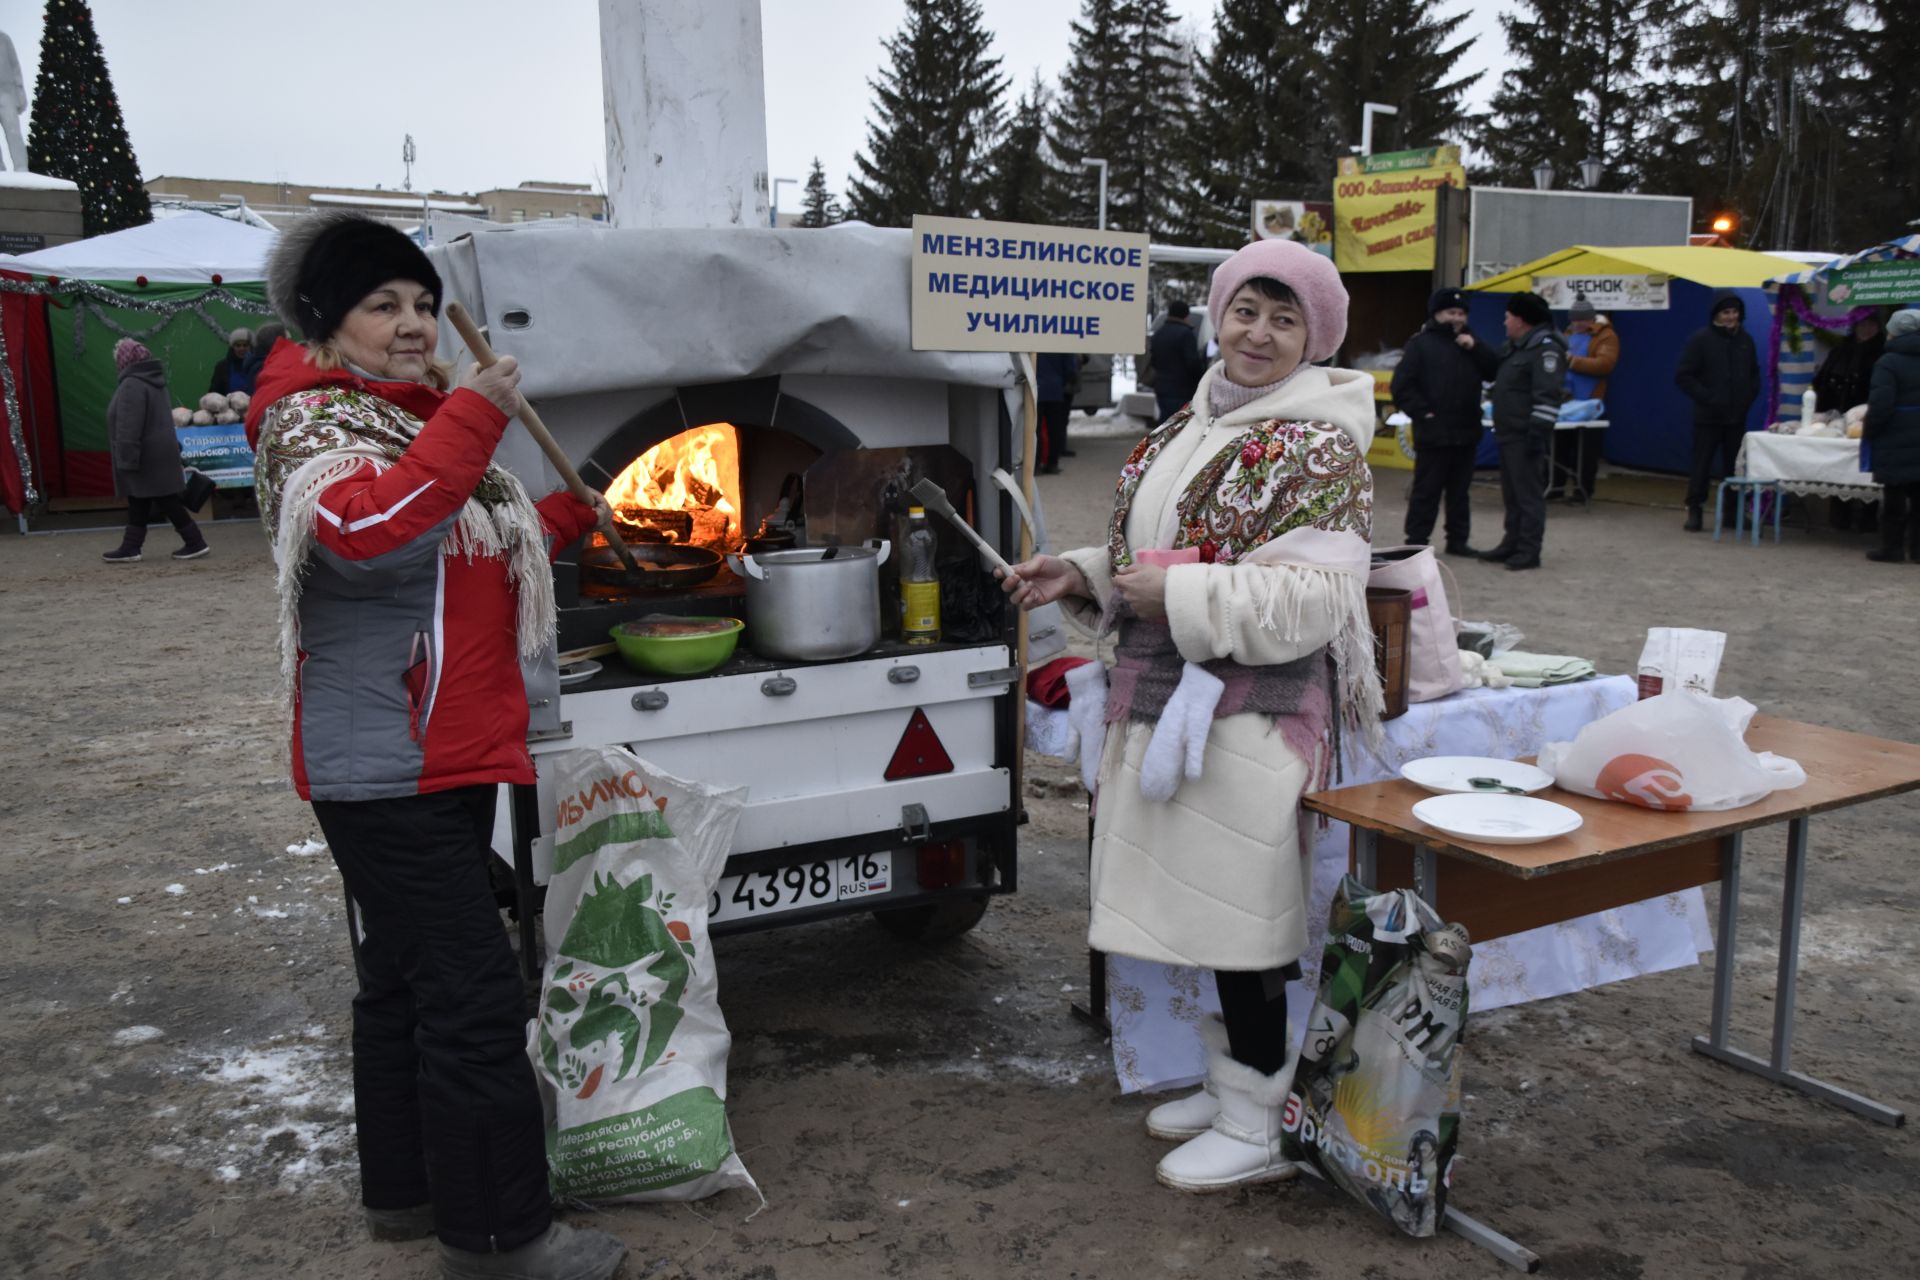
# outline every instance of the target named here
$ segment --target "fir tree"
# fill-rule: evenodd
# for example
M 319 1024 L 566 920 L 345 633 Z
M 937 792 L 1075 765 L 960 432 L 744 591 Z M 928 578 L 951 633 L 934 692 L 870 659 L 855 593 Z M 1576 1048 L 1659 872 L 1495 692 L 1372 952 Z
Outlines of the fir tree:
M 1570 186 L 1579 181 L 1580 163 L 1593 157 L 1605 165 L 1597 190 L 1630 190 L 1641 180 L 1646 142 L 1649 54 L 1672 23 L 1676 0 L 1587 0 L 1573 8 L 1553 0 L 1521 0 L 1530 14 L 1504 14 L 1501 18 L 1511 58 L 1479 136 L 1482 162 L 1475 179 L 1507 186 L 1531 187 L 1533 167 L 1544 161 L 1553 166 L 1556 185 Z
M 985 202 L 986 216 L 997 220 L 1046 224 L 1056 222 L 1061 216 L 1062 199 L 1054 166 L 1050 163 L 1046 131 L 1051 96 L 1037 71 L 1027 91 L 1017 101 L 1007 126 L 989 158 L 989 176 Z
M 802 213 L 797 225 L 807 228 L 821 228 L 843 221 L 845 214 L 838 201 L 828 190 L 824 168 L 819 158 L 815 157 L 803 190 Z
M 1324 78 L 1311 7 L 1302 0 L 1222 0 L 1214 18 L 1212 45 L 1198 62 L 1193 109 L 1186 132 L 1187 178 L 1180 198 L 1181 238 L 1188 243 L 1236 248 L 1249 240 L 1253 200 L 1262 198 L 1325 199 L 1330 193 L 1334 163 L 1331 123 L 1321 102 Z
M 1050 140 L 1060 168 L 1062 189 L 1067 192 L 1063 220 L 1093 227 L 1098 219 L 1098 174 L 1083 164 L 1088 157 L 1108 160 L 1107 226 L 1162 237 L 1172 229 L 1177 152 L 1186 110 L 1181 91 L 1183 71 L 1168 0 L 1082 0 L 1081 19 L 1073 23 L 1072 59 L 1062 79 Z
M 986 157 L 999 132 L 1007 78 L 999 73 L 1000 59 L 987 56 L 993 36 L 983 27 L 980 0 L 906 0 L 907 16 L 899 34 L 883 43 L 891 62 L 870 85 L 875 95 L 875 118 L 869 122 L 867 151 L 855 157 L 859 175 L 848 184 L 851 215 L 876 225 L 907 226 L 915 213 L 965 217 L 976 215 L 982 206 L 987 176 Z
M 48 0 L 29 132 L 27 166 L 30 171 L 75 182 L 80 190 L 85 235 L 90 237 L 150 222 L 151 211 L 88 5 L 82 0 Z
M 1920 66 L 1920 23 L 1914 22 L 1910 0 L 1870 0 L 1869 9 L 1879 29 L 1868 34 L 1862 58 L 1862 101 L 1859 115 L 1861 139 L 1859 153 L 1866 159 L 1861 169 L 1877 179 L 1854 208 L 1847 232 L 1852 238 L 1832 243 L 1835 250 L 1849 250 L 1912 233 L 1911 219 L 1920 216 L 1920 113 L 1914 110 L 1910 85 L 1914 69 Z
M 1669 31 L 1655 63 L 1659 73 L 1651 106 L 1645 182 L 1650 190 L 1693 196 L 1699 220 L 1723 210 L 1738 214 L 1740 243 L 1768 248 L 1851 246 L 1870 225 L 1852 182 L 1844 182 L 1838 165 L 1856 153 L 1857 117 L 1866 98 L 1860 72 L 1868 35 L 1852 0 L 1718 0 L 1712 5 L 1695 5 Z
M 1448 44 L 1468 15 L 1437 16 L 1438 0 L 1332 0 L 1317 6 L 1326 76 L 1320 111 L 1331 112 L 1333 136 L 1353 144 L 1360 141 L 1363 103 L 1374 102 L 1397 107 L 1396 115 L 1376 117 L 1372 142 L 1374 152 L 1431 146 L 1448 139 L 1464 140 L 1474 121 L 1464 109 L 1464 97 L 1480 74 L 1448 78 L 1474 42 L 1472 37 Z

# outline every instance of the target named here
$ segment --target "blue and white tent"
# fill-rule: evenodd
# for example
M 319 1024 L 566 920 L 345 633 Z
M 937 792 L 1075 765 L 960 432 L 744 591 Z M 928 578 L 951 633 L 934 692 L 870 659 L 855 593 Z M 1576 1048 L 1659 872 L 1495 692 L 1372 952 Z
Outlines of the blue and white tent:
M 1798 271 L 1768 279 L 1764 286 L 1774 318 L 1773 340 L 1770 346 L 1769 380 L 1774 392 L 1768 403 L 1773 420 L 1797 417 L 1802 395 L 1810 386 L 1820 360 L 1820 349 L 1808 327 L 1799 320 L 1801 310 L 1842 326 L 1833 332 L 1845 332 L 1845 319 L 1853 310 L 1847 297 L 1832 297 L 1828 287 L 1849 269 L 1875 263 L 1920 258 L 1920 235 L 1911 235 Z M 1920 304 L 1920 285 L 1916 285 L 1906 305 Z

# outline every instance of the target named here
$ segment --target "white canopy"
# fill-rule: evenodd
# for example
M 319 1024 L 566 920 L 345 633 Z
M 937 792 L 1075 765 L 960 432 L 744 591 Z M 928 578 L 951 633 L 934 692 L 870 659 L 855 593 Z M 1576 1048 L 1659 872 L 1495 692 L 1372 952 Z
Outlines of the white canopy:
M 150 282 L 209 284 L 216 273 L 225 284 L 263 280 L 266 260 L 275 233 L 197 211 L 188 211 L 143 225 L 15 257 L 0 257 L 0 270 L 87 280 L 128 281 L 144 275 Z
M 495 350 L 521 358 L 527 372 L 522 389 L 532 397 L 733 381 L 778 374 L 914 379 L 1005 388 L 1016 385 L 1014 363 L 1008 354 L 913 350 L 911 341 L 910 232 L 850 222 L 823 229 L 620 229 L 554 220 L 484 229 L 430 250 L 450 297 L 459 299 L 485 325 Z M 451 326 L 442 326 L 443 354 L 452 355 L 459 345 Z

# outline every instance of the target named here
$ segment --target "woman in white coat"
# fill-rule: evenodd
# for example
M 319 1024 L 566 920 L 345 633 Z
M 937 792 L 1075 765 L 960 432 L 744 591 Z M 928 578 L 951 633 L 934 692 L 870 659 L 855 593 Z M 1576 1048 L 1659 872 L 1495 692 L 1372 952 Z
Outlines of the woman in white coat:
M 1149 1113 L 1150 1134 L 1190 1139 L 1159 1162 L 1158 1180 L 1183 1191 L 1207 1191 L 1294 1176 L 1281 1151 L 1282 1118 L 1297 1056 L 1285 1018 L 1285 986 L 1307 946 L 1311 857 L 1299 797 L 1329 778 L 1337 724 L 1375 734 L 1381 699 L 1365 605 L 1373 488 L 1365 457 L 1374 430 L 1373 381 L 1367 374 L 1313 366 L 1336 353 L 1345 335 L 1347 294 L 1331 261 L 1293 242 L 1259 241 L 1217 269 L 1208 306 L 1222 357 L 1203 377 L 1191 404 L 1145 438 L 1122 469 L 1106 545 L 1027 560 L 1004 575 L 1003 589 L 1024 608 L 1055 601 L 1098 636 L 1117 631 L 1113 670 L 1091 663 L 1074 674 L 1075 723 L 1082 727 L 1083 770 L 1096 794 L 1089 945 L 1105 951 L 1215 971 L 1223 1018 L 1202 1024 L 1210 1055 L 1206 1088 Z

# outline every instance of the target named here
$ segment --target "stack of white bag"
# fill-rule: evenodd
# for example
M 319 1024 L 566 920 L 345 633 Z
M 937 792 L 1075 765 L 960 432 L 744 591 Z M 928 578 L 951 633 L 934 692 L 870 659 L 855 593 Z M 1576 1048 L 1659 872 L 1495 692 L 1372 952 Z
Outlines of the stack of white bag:
M 1755 803 L 1777 790 L 1797 787 L 1806 781 L 1805 771 L 1796 761 L 1768 752 L 1755 753 L 1745 744 L 1745 733 L 1757 711 L 1754 705 L 1740 698 L 1719 699 L 1688 689 L 1674 687 L 1586 725 L 1570 743 L 1547 744 L 1537 761 L 1564 790 L 1662 811 L 1729 810 Z
M 710 903 L 744 805 L 746 788 L 723 789 L 670 777 L 620 747 L 571 750 L 549 758 L 559 819 L 546 910 L 551 952 L 528 1049 L 551 1110 L 549 1164 L 556 1195 L 589 1200 L 693 1200 L 735 1185 L 757 1190 L 735 1151 L 724 1108 L 730 1037 L 718 1006 L 716 973 L 707 926 Z

